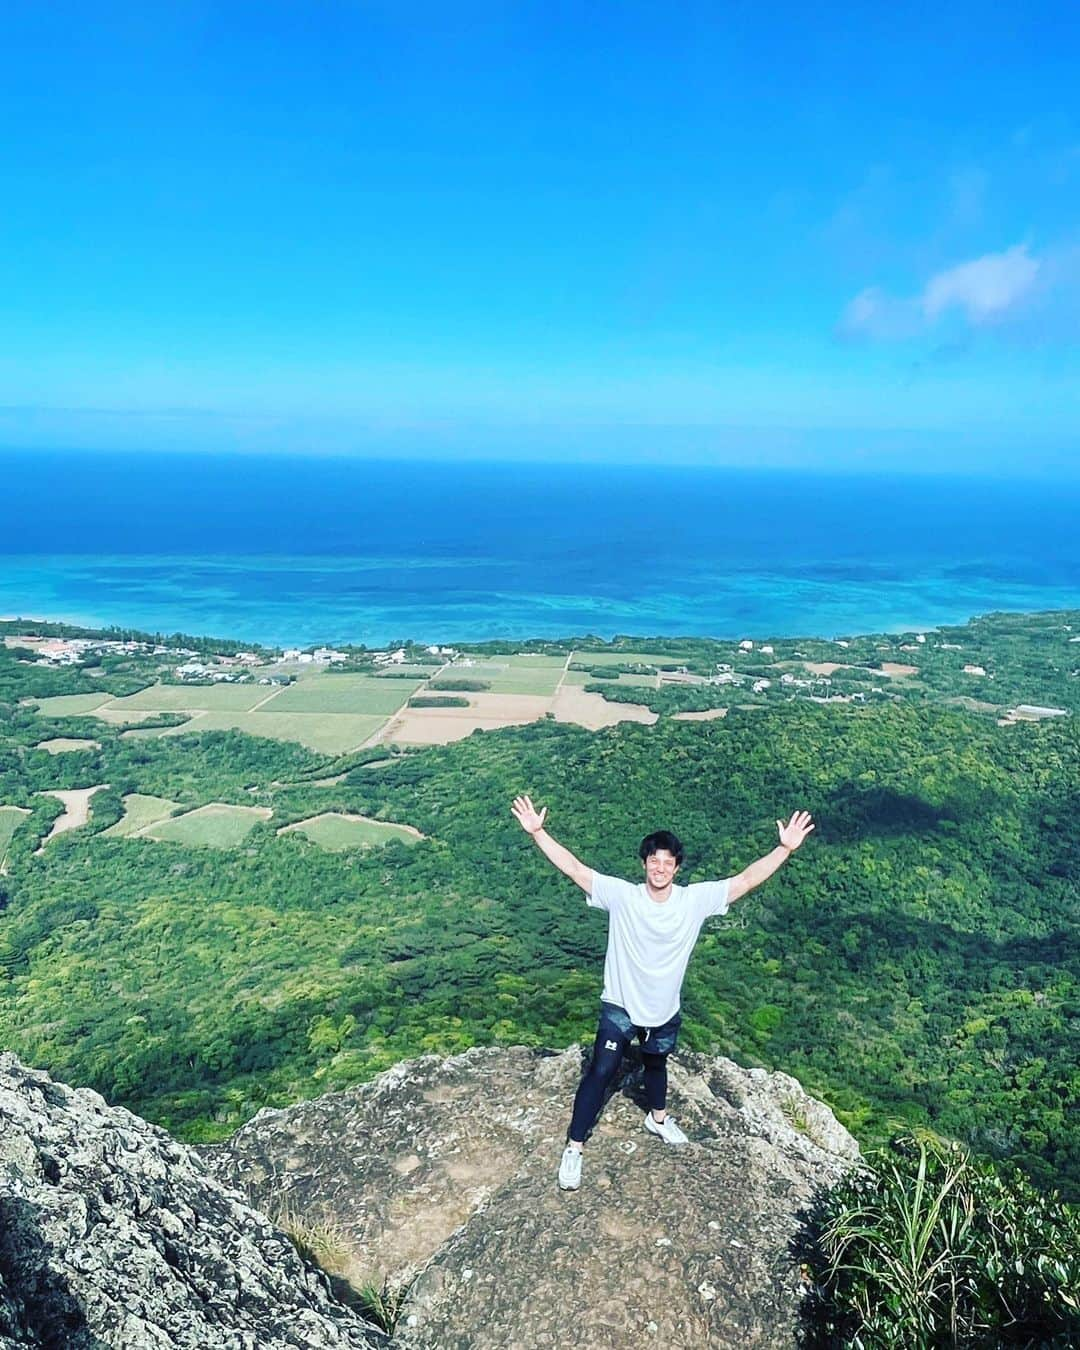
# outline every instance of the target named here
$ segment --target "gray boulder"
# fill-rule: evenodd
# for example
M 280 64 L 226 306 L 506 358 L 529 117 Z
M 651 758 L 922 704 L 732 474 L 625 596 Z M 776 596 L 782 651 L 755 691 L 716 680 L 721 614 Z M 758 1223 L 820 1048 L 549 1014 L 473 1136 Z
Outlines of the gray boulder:
M 0 1347 L 48 1347 L 55 1350 L 351 1350 L 386 1344 L 386 1339 L 331 1294 L 327 1278 L 303 1262 L 287 1238 L 210 1172 L 198 1154 L 124 1109 L 109 1107 L 97 1093 L 69 1088 L 21 1064 L 13 1054 L 0 1054 Z
M 282 1206 L 340 1234 L 338 1274 L 355 1286 L 370 1282 L 409 1287 L 393 1343 L 409 1350 L 521 1350 L 558 1346 L 619 1347 L 794 1347 L 799 1341 L 799 1309 L 806 1288 L 794 1246 L 809 1207 L 858 1157 L 857 1145 L 827 1108 L 787 1075 L 742 1069 L 726 1059 L 681 1053 L 672 1063 L 670 1107 L 691 1139 L 687 1147 L 670 1147 L 646 1132 L 639 1066 L 630 1061 L 586 1149 L 583 1187 L 560 1193 L 554 1179 L 583 1053 L 576 1046 L 558 1056 L 524 1049 L 475 1049 L 445 1060 L 432 1056 L 398 1065 L 366 1085 L 282 1110 L 263 1110 L 226 1144 L 205 1151 L 221 1179 L 246 1186 L 254 1202 L 272 1211 Z

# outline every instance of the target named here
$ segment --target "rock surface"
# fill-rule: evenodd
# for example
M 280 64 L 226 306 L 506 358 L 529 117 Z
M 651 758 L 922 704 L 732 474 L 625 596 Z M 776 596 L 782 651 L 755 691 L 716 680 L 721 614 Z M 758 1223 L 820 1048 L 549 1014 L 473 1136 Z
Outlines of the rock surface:
M 304 1264 L 287 1238 L 209 1172 L 199 1154 L 125 1110 L 108 1106 L 96 1092 L 72 1089 L 22 1065 L 12 1054 L 0 1054 L 0 1347 L 47 1347 L 57 1350 L 353 1350 L 387 1344 L 385 1338 L 332 1296 L 327 1279 Z
M 777 1350 L 798 1344 L 802 1278 L 792 1246 L 810 1202 L 857 1158 L 857 1145 L 826 1108 L 786 1075 L 744 1070 L 724 1059 L 680 1053 L 670 1064 L 670 1107 L 691 1139 L 686 1147 L 669 1147 L 645 1131 L 639 1064 L 629 1063 L 586 1150 L 583 1185 L 578 1192 L 559 1192 L 555 1179 L 571 1102 L 583 1061 L 575 1047 L 557 1056 L 523 1049 L 475 1049 L 449 1059 L 428 1057 L 399 1065 L 366 1085 L 278 1111 L 265 1109 L 223 1146 L 204 1151 L 223 1181 L 246 1184 L 255 1204 L 281 1206 L 338 1230 L 345 1253 L 338 1270 L 355 1286 L 369 1281 L 411 1285 L 393 1343 L 405 1350 L 530 1350 L 534 1347 L 759 1347 Z

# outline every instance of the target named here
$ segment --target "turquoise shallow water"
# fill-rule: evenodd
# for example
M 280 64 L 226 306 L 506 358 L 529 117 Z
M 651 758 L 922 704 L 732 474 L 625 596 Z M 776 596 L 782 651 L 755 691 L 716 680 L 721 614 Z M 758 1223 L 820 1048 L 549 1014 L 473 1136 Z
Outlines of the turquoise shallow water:
M 186 559 L 101 557 L 5 559 L 0 587 L 0 613 L 60 618 L 79 623 L 128 625 L 151 631 L 230 635 L 253 641 L 305 645 L 318 641 L 361 641 L 373 646 L 400 638 L 449 640 L 584 634 L 701 634 L 721 636 L 838 635 L 878 631 L 898 631 L 961 622 L 979 612 L 1076 607 L 1080 602 L 1077 588 L 1008 581 L 958 580 L 929 569 L 903 580 L 870 576 L 842 581 L 759 571 L 723 575 L 699 569 L 690 584 L 668 589 L 654 582 L 633 596 L 531 590 L 507 584 L 473 589 L 464 578 L 447 587 L 445 568 L 395 563 L 393 589 L 383 587 L 387 565 L 381 560 L 259 557 Z M 495 563 L 482 569 L 487 581 L 502 569 Z
M 583 634 L 823 635 L 933 627 L 987 611 L 1080 607 L 1080 493 L 1076 485 L 804 476 L 726 471 L 362 463 L 355 461 L 200 457 L 48 456 L 0 456 L 7 497 L 0 551 L 0 612 L 172 632 L 211 633 L 267 642 L 446 640 Z

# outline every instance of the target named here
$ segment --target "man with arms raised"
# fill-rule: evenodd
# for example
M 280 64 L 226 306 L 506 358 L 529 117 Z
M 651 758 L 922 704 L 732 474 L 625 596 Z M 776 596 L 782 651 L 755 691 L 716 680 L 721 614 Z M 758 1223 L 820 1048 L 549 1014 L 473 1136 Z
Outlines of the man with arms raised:
M 576 1189 L 580 1186 L 583 1145 L 600 1112 L 606 1090 L 615 1075 L 626 1048 L 636 1036 L 641 1045 L 648 1112 L 644 1127 L 668 1144 L 685 1144 L 686 1136 L 666 1113 L 667 1057 L 675 1047 L 681 1019 L 679 1015 L 681 987 L 690 956 L 705 919 L 725 914 L 730 905 L 767 880 L 803 842 L 814 827 L 808 812 L 795 812 L 786 825 L 778 820 L 779 844 L 768 854 L 729 879 L 680 887 L 673 884 L 684 853 L 678 837 L 663 829 L 647 836 L 639 846 L 645 881 L 638 885 L 592 871 L 544 830 L 547 808 L 538 811 L 526 794 L 515 798 L 511 812 L 549 860 L 587 893 L 587 905 L 609 911 L 609 928 L 599 1026 L 590 1065 L 578 1088 L 559 1174 L 562 1189 Z

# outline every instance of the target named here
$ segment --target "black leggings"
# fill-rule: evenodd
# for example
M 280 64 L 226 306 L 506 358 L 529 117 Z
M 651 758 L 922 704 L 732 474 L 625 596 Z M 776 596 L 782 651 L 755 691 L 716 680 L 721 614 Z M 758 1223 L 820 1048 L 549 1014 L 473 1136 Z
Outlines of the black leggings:
M 610 1024 L 602 1024 L 595 1040 L 591 1062 L 576 1092 L 568 1139 L 583 1143 L 599 1116 L 606 1092 L 617 1072 L 629 1039 L 617 1033 Z M 642 1051 L 646 1099 L 650 1110 L 663 1110 L 666 1104 L 667 1084 L 667 1054 L 655 1054 Z

